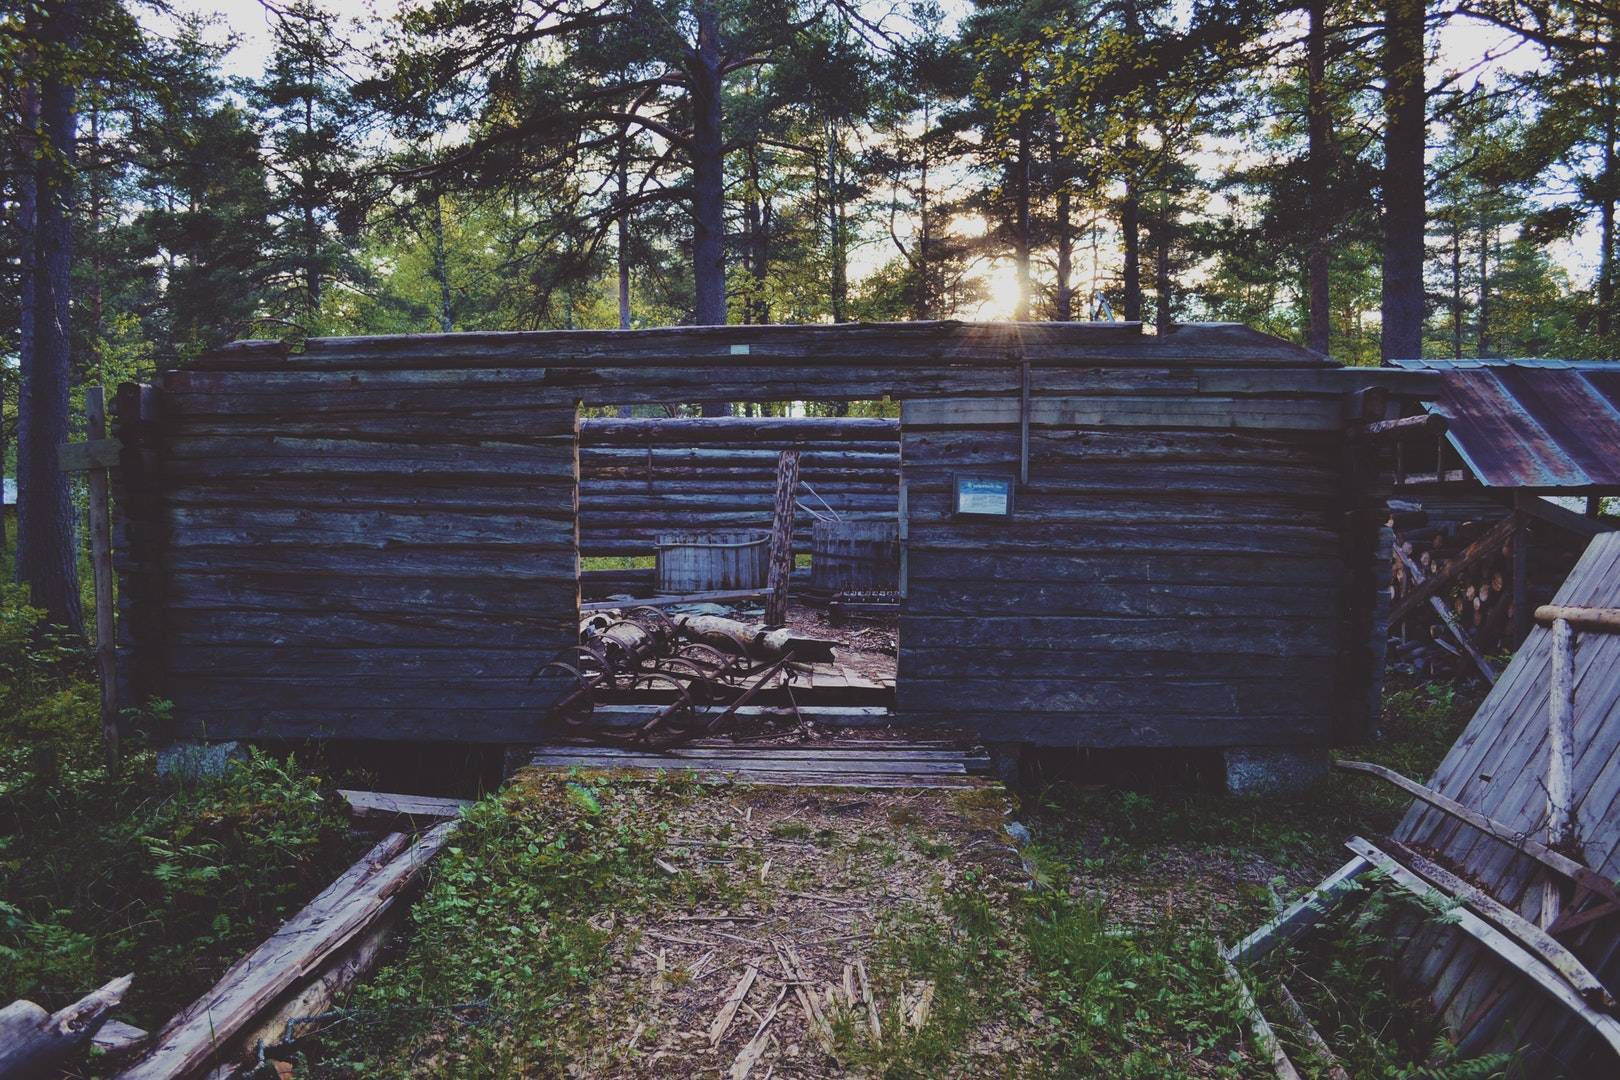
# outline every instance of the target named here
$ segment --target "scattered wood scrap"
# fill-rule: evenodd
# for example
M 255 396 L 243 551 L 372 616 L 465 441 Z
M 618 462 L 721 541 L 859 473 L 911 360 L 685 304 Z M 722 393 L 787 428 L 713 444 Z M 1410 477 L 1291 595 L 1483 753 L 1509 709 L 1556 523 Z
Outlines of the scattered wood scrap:
M 473 804 L 470 800 L 343 789 L 339 789 L 336 794 L 347 803 L 351 819 L 364 824 L 422 827 L 458 817 L 463 810 Z
M 53 1076 L 71 1056 L 88 1042 L 122 1000 L 132 984 L 134 975 L 126 975 L 108 983 L 81 999 L 52 1014 L 31 1001 L 18 1000 L 0 1010 L 0 1078 Z
M 734 1019 L 738 1010 L 757 977 L 758 969 L 750 964 L 745 970 L 743 975 L 732 989 L 709 1031 L 709 1039 L 711 1046 L 716 1046 L 721 1042 Z
M 784 985 L 768 1012 L 764 1015 L 754 1033 L 735 1060 L 728 1074 L 730 1080 L 745 1080 L 766 1051 L 770 1041 L 769 1028 L 776 1017 L 788 995 L 789 988 Z

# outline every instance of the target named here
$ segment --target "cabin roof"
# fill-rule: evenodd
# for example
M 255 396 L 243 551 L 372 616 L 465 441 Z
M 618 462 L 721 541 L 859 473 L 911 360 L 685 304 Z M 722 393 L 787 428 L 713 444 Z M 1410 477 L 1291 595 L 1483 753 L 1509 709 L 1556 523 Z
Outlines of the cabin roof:
M 1184 323 L 1163 334 L 1148 334 L 1140 322 L 978 322 L 944 320 L 911 322 L 777 325 L 685 326 L 627 330 L 486 331 L 311 339 L 295 344 L 263 340 L 237 341 L 183 364 L 189 370 L 298 369 L 434 366 L 582 366 L 622 361 L 697 364 L 749 362 L 967 364 L 1023 359 L 1036 364 L 1095 365 L 1150 363 L 1335 368 L 1337 363 L 1291 342 L 1233 323 Z
M 1400 368 L 1440 372 L 1442 393 L 1423 407 L 1447 419 L 1446 438 L 1478 481 L 1489 488 L 1575 489 L 1620 488 L 1620 362 L 1493 358 L 1482 360 L 1421 360 L 1396 362 Z

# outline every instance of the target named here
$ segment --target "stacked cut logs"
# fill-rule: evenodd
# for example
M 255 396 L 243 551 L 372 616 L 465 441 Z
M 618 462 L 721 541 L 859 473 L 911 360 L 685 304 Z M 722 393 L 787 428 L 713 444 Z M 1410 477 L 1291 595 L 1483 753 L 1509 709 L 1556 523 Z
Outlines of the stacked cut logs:
M 815 514 L 854 520 L 894 520 L 898 514 L 899 432 L 896 420 L 856 418 L 728 418 L 586 419 L 580 425 L 579 541 L 582 556 L 651 555 L 657 533 L 772 526 L 778 456 L 784 449 L 802 452 L 793 546 L 796 553 L 809 552 Z
M 1515 635 L 1527 625 L 1514 603 L 1514 557 L 1511 543 L 1493 544 L 1491 531 L 1503 529 L 1505 516 L 1447 520 L 1444 514 L 1410 510 L 1394 514 L 1398 551 L 1392 562 L 1393 601 L 1396 607 L 1418 584 L 1400 553 L 1404 553 L 1425 579 L 1444 572 L 1481 541 L 1493 548 L 1461 571 L 1437 593 L 1453 621 L 1480 653 L 1488 655 L 1510 652 L 1520 644 Z M 1473 667 L 1438 614 L 1425 602 L 1391 621 L 1389 659 L 1395 670 L 1422 675 L 1468 673 Z M 1527 609 L 1549 598 L 1578 555 L 1569 538 L 1539 523 L 1528 523 Z

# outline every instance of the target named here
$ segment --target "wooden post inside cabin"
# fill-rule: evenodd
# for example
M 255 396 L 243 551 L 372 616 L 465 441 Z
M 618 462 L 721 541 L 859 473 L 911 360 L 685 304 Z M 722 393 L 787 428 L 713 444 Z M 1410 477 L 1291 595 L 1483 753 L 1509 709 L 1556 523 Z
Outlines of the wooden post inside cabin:
M 788 607 L 789 581 L 794 567 L 793 530 L 796 503 L 795 494 L 799 483 L 800 455 L 799 450 L 785 450 L 780 453 L 778 461 L 777 484 L 768 571 L 769 594 L 767 598 L 765 621 L 767 625 L 780 625 L 786 621 Z
M 1529 632 L 1531 617 L 1529 602 L 1529 520 L 1522 512 L 1515 510 L 1512 516 L 1514 524 L 1511 543 L 1512 565 L 1511 600 L 1513 613 L 1510 634 L 1510 641 L 1514 648 L 1521 646 Z

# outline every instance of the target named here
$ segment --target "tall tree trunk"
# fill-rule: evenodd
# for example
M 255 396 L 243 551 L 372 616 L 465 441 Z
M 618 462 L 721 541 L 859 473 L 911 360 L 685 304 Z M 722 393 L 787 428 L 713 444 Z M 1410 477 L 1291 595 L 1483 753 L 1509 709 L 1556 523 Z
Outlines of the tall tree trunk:
M 1140 209 L 1136 181 L 1129 177 L 1126 181 L 1126 192 L 1121 215 L 1121 227 L 1124 256 L 1123 272 L 1124 280 L 1124 320 L 1129 321 L 1140 321 L 1142 317 L 1143 295 L 1141 285 L 1140 256 Z
M 830 266 L 830 305 L 832 318 L 835 323 L 846 321 L 847 289 L 847 251 L 837 128 L 832 118 L 825 120 L 827 223 Z
M 695 322 L 700 325 L 725 325 L 727 317 L 724 253 L 724 192 L 722 110 L 722 79 L 720 68 L 719 18 L 714 0 L 702 0 L 698 5 L 698 44 L 691 73 L 693 114 L 692 161 L 694 238 L 693 251 L 695 294 Z
M 1486 221 L 1482 219 L 1480 229 L 1478 267 L 1479 289 L 1477 337 L 1477 355 L 1482 358 L 1490 355 L 1492 348 L 1490 329 L 1490 296 L 1491 280 L 1489 259 L 1492 243 L 1491 231 Z
M 440 330 L 446 334 L 454 331 L 452 295 L 448 272 L 448 265 L 442 209 L 442 195 L 435 193 L 431 223 L 433 243 L 433 270 L 435 279 L 439 287 L 439 318 Z
M 1454 359 L 1462 358 L 1463 316 L 1462 275 L 1462 225 L 1460 213 L 1453 206 L 1451 220 L 1452 331 Z
M 1128 125 L 1124 142 L 1126 166 L 1125 195 L 1121 218 L 1121 228 L 1124 251 L 1124 317 L 1126 321 L 1141 321 L 1143 301 L 1140 266 L 1140 199 L 1137 154 L 1138 147 L 1136 117 L 1127 117 Z M 1124 0 L 1123 14 L 1127 36 L 1132 41 L 1141 41 L 1142 32 L 1136 0 Z
M 69 214 L 72 203 L 75 89 L 63 76 L 64 58 L 77 48 L 79 11 L 78 0 L 63 0 L 43 18 L 43 39 L 51 60 L 41 65 L 37 88 L 38 150 L 35 154 L 32 219 L 25 221 L 25 242 L 31 242 L 33 265 L 25 267 L 23 340 L 18 433 L 18 529 L 16 577 L 29 586 L 32 605 L 43 609 L 49 621 L 84 635 L 78 583 L 74 511 L 68 474 L 58 469 L 57 447 L 69 437 L 71 233 Z
M 107 204 L 101 146 L 101 110 L 97 103 L 90 109 L 89 132 L 92 165 L 88 195 L 88 237 L 91 247 L 91 255 L 85 308 L 89 324 L 80 337 L 87 353 L 81 360 L 81 366 L 94 382 L 104 382 L 102 366 L 102 346 L 104 338 L 104 306 L 103 283 L 104 275 L 102 229 Z
M 930 178 L 929 134 L 931 121 L 930 104 L 926 101 L 923 108 L 922 131 L 919 137 L 920 156 L 919 227 L 918 253 L 916 262 L 917 298 L 914 307 L 915 319 L 926 320 L 933 317 L 933 300 L 934 290 L 931 261 Z
M 749 300 L 744 306 L 744 322 L 760 324 L 768 323 L 770 316 L 765 291 L 769 268 L 769 209 L 761 187 L 761 170 L 757 151 L 751 147 L 747 153 L 748 185 L 745 193 L 744 218 L 747 235 L 744 241 L 745 262 L 751 281 Z
M 620 329 L 631 329 L 631 307 L 630 294 L 631 278 L 629 245 L 630 237 L 628 198 L 628 130 L 621 130 L 620 153 L 616 175 L 618 208 L 616 223 L 617 231 L 617 242 L 618 312 Z
M 1615 103 L 1608 99 L 1603 148 L 1602 197 L 1600 203 L 1600 262 L 1597 286 L 1597 305 L 1596 328 L 1598 336 L 1606 341 L 1612 330 L 1615 298 L 1614 263 L 1616 195 L 1620 184 L 1620 176 L 1617 177 Z
M 1384 70 L 1386 127 L 1384 135 L 1382 304 L 1381 355 L 1384 362 L 1421 356 L 1424 308 L 1425 178 L 1426 101 L 1425 96 L 1425 0 L 1385 0 Z
M 1155 269 L 1156 317 L 1155 323 L 1157 332 L 1162 334 L 1169 333 L 1173 326 L 1171 314 L 1173 301 L 1170 268 L 1170 248 L 1171 216 L 1167 193 L 1161 192 L 1158 227 L 1156 231 L 1156 264 Z
M 1057 256 L 1055 302 L 1055 316 L 1060 321 L 1070 321 L 1072 317 L 1072 274 L 1074 235 L 1071 217 L 1071 194 L 1066 178 L 1058 190 L 1056 204 L 1056 232 Z
M 321 239 L 316 204 L 316 193 L 319 188 L 318 165 L 312 154 L 304 163 L 303 188 L 301 193 L 303 218 L 307 301 L 307 314 L 312 318 L 319 310 L 321 301 L 322 271 L 319 252 Z M 314 146 L 314 88 L 317 74 L 312 56 L 306 66 L 307 85 L 303 93 L 304 133 L 308 145 Z
M 693 268 L 695 291 L 694 321 L 699 325 L 723 325 L 728 321 L 724 240 L 724 150 L 722 116 L 722 81 L 719 15 L 715 0 L 698 0 L 697 46 L 690 73 L 693 114 L 692 161 Z M 729 402 L 705 401 L 701 407 L 703 416 L 723 416 L 731 414 Z
M 1332 134 L 1327 100 L 1326 77 L 1326 0 L 1310 0 L 1307 45 L 1308 110 L 1308 204 L 1310 215 L 1310 245 L 1307 262 L 1308 320 L 1307 347 L 1326 356 L 1331 344 L 1330 254 L 1332 202 L 1328 194 Z
M 1017 140 L 1016 173 L 1013 186 L 1016 200 L 1015 213 L 1015 271 L 1018 294 L 1013 317 L 1016 321 L 1026 321 L 1030 318 L 1031 300 L 1031 238 L 1032 158 L 1027 117 L 1019 120 Z

